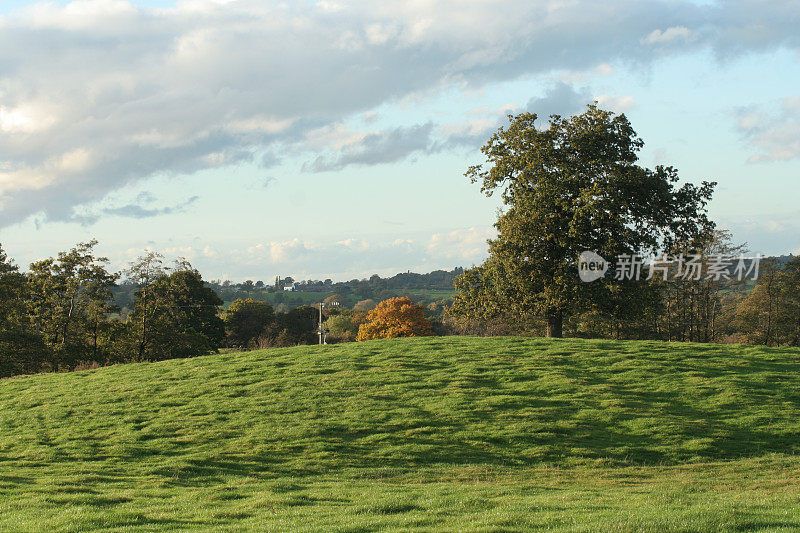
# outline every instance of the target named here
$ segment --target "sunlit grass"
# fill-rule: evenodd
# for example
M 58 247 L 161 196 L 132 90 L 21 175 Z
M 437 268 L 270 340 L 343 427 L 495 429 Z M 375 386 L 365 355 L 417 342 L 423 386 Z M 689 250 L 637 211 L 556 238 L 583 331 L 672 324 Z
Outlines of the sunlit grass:
M 119 366 L 68 374 L 50 374 L 0 381 L 0 530 L 170 530 L 174 529 L 364 531 L 387 529 L 511 531 L 537 527 L 570 531 L 627 530 L 671 531 L 741 529 L 797 530 L 800 522 L 800 350 L 646 342 L 447 337 L 381 341 L 321 347 L 302 347 Z

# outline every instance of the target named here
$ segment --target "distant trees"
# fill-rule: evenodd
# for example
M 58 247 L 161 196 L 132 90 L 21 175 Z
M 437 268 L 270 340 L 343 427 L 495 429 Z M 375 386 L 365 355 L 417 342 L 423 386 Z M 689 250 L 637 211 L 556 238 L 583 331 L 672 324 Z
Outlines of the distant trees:
M 127 272 L 125 299 L 132 309 L 125 315 L 120 315 L 112 293 L 120 276 L 107 270 L 107 259 L 93 253 L 98 241 L 92 240 L 49 258 L 32 263 L 26 273 L 20 272 L 0 247 L 0 376 L 51 370 L 68 370 L 89 364 L 105 364 L 136 360 L 155 360 L 206 354 L 217 350 L 225 341 L 225 330 L 217 309 L 223 302 L 203 281 L 199 273 L 185 260 L 177 261 L 174 267 L 163 267 L 161 255 L 149 253 L 135 261 Z
M 303 280 L 295 281 L 296 292 L 283 291 L 272 284 L 266 285 L 257 281 L 252 287 L 247 281 L 240 283 L 233 283 L 229 281 L 212 280 L 206 283 L 224 300 L 230 302 L 240 299 L 251 298 L 255 301 L 265 301 L 273 306 L 277 312 L 285 312 L 292 308 L 308 304 L 308 296 L 298 293 L 325 293 L 338 295 L 343 306 L 353 307 L 360 301 L 378 302 L 394 296 L 407 296 L 418 302 L 426 299 L 426 304 L 448 298 L 453 289 L 453 280 L 464 270 L 459 267 L 449 271 L 440 270 L 424 274 L 406 272 L 387 278 L 372 276 L 367 279 L 334 282 L 329 279 L 323 280 Z M 123 280 L 119 288 L 115 289 L 115 296 L 122 306 L 127 290 Z
M 724 325 L 732 320 L 731 312 L 735 303 L 735 298 L 746 282 L 711 276 L 703 276 L 699 279 L 681 279 L 673 275 L 670 283 L 657 283 L 660 293 L 659 328 L 666 340 L 709 342 L 720 340 L 724 334 Z M 745 252 L 746 245 L 733 243 L 731 233 L 726 230 L 716 229 L 697 242 L 696 251 L 701 255 L 700 266 L 702 272 L 708 272 L 713 257 L 735 258 Z M 672 272 L 676 269 L 678 265 L 673 265 Z
M 366 322 L 360 325 L 356 340 L 361 341 L 382 338 L 424 336 L 433 335 L 430 324 L 426 317 L 424 308 L 415 304 L 409 298 L 397 297 L 382 301 L 378 306 L 368 313 Z
M 481 182 L 481 191 L 489 195 L 499 190 L 506 208 L 495 223 L 499 236 L 489 242 L 490 256 L 484 264 L 466 272 L 456 280 L 457 291 L 452 313 L 485 320 L 500 317 L 505 321 L 529 327 L 539 318 L 545 319 L 547 336 L 561 337 L 566 316 L 593 309 L 606 313 L 631 312 L 629 303 L 636 303 L 635 284 L 609 279 L 590 284 L 579 281 L 576 263 L 579 253 L 591 249 L 606 258 L 675 249 L 679 246 L 692 246 L 713 228 L 705 209 L 715 185 L 704 181 L 700 187 L 688 184 L 677 187 L 678 175 L 672 167 L 657 166 L 653 171 L 637 165 L 637 153 L 643 145 L 626 118 L 590 105 L 585 113 L 567 118 L 552 115 L 548 128 L 536 128 L 537 115 L 528 112 L 509 117 L 509 127 L 499 129 L 481 149 L 491 166 L 471 166 L 465 175 L 473 182 Z
M 224 346 L 245 349 L 316 344 L 319 310 L 311 304 L 290 309 L 285 303 L 273 308 L 267 303 L 245 298 L 235 300 L 223 313 L 222 300 L 185 259 L 166 267 L 160 254 L 149 252 L 133 262 L 123 277 L 107 271 L 107 260 L 93 252 L 97 241 L 88 241 L 53 257 L 32 263 L 26 272 L 19 270 L 0 245 L 0 377 L 41 371 L 64 370 L 128 361 L 144 361 L 209 354 Z M 762 261 L 758 281 L 705 277 L 662 281 L 659 276 L 640 280 L 635 291 L 624 287 L 608 295 L 596 306 L 575 305 L 564 322 L 565 331 L 574 336 L 751 343 L 800 346 L 800 257 L 785 257 Z M 452 310 L 442 316 L 445 299 L 422 305 L 407 297 L 392 297 L 377 304 L 371 299 L 356 300 L 352 309 L 346 309 L 347 296 L 337 293 L 326 298 L 327 304 L 323 320 L 330 342 L 438 334 L 469 334 L 492 335 L 545 333 L 544 328 L 522 314 L 506 313 L 500 304 L 529 296 L 513 294 L 520 286 L 502 284 L 520 274 L 506 271 L 505 257 L 499 267 L 483 266 L 463 272 L 458 285 L 460 291 Z M 708 265 L 715 254 L 735 255 L 744 251 L 744 246 L 732 244 L 730 233 L 718 230 L 698 237 L 690 249 L 702 253 L 701 262 Z M 403 274 L 406 281 L 420 275 Z M 111 294 L 116 291 L 119 308 Z M 343 290 L 343 284 L 329 284 Z
M 237 299 L 227 309 L 224 316 L 224 322 L 229 346 L 239 348 L 251 348 L 256 346 L 260 337 L 264 336 L 274 324 L 275 314 L 272 306 L 264 302 L 257 302 L 250 299 Z
M 377 306 L 377 302 L 372 299 L 364 299 L 366 300 L 361 300 L 356 303 L 353 307 L 353 311 L 363 312 L 367 312 L 373 310 Z
M 282 303 L 275 310 L 267 303 L 238 297 L 225 312 L 221 308 L 223 301 L 212 287 L 216 287 L 226 294 L 273 290 L 260 282 L 208 284 L 188 261 L 182 259 L 169 266 L 160 254 L 149 251 L 137 259 L 121 274 L 108 272 L 107 259 L 95 253 L 97 241 L 91 240 L 49 258 L 32 263 L 27 272 L 21 272 L 0 246 L 0 377 L 41 371 L 66 370 L 130 361 L 148 361 L 209 354 L 224 346 L 243 349 L 316 344 L 319 315 L 317 307 L 306 305 L 292 308 Z M 372 298 L 355 298 L 355 292 L 348 285 L 327 280 L 317 284 L 326 290 L 341 289 L 347 296 L 336 293 L 324 299 L 329 305 L 337 301 L 342 307 L 326 306 L 324 318 L 331 342 L 355 341 L 360 327 L 376 304 Z M 354 282 L 363 289 L 375 284 L 385 290 L 387 284 L 415 284 L 430 278 L 435 286 L 453 278 L 458 270 L 450 273 L 442 271 L 426 275 L 407 273 L 385 281 L 378 277 Z M 411 312 L 405 325 L 397 324 L 380 335 L 426 334 L 430 331 L 423 314 L 417 317 Z M 275 297 L 292 297 L 292 305 L 308 299 L 303 295 L 280 292 Z M 345 298 L 357 304 L 355 309 L 345 309 Z M 416 313 L 422 311 L 407 300 Z
M 48 352 L 42 336 L 33 326 L 27 308 L 28 299 L 26 278 L 12 262 L 0 244 L 0 378 L 18 374 L 39 371 Z
M 139 284 L 133 309 L 129 317 L 128 322 L 139 360 L 158 360 L 207 354 L 215 351 L 225 343 L 225 326 L 216 309 L 224 303 L 212 290 L 204 285 L 200 273 L 184 261 L 177 263 L 174 269 L 164 268 L 158 255 L 149 253 L 133 263 L 128 273 Z
M 359 324 L 353 320 L 353 314 L 349 312 L 335 315 L 326 320 L 323 327 L 328 331 L 328 338 L 329 342 L 350 342 L 355 340 L 358 334 Z
M 276 312 L 269 304 L 248 299 L 240 299 L 233 302 L 225 312 L 223 318 L 228 346 L 241 349 L 257 349 L 273 347 L 282 347 L 314 343 L 316 339 L 318 312 L 314 307 L 302 306 L 291 310 L 287 309 Z
M 783 268 L 774 260 L 767 260 L 762 263 L 758 282 L 754 289 L 736 307 L 735 316 L 738 328 L 744 341 L 757 344 L 800 346 L 800 256 L 791 259 Z
M 783 300 L 781 307 L 781 312 L 779 318 L 786 326 L 783 335 L 783 341 L 793 346 L 800 346 L 800 255 L 790 260 L 784 267 L 780 282 L 782 288 Z
M 317 340 L 316 332 L 318 325 L 318 310 L 310 306 L 302 306 L 278 315 L 272 334 L 267 340 L 264 347 L 271 346 L 281 347 L 286 346 L 292 346 L 302 344 L 314 344 Z
M 324 323 L 323 327 L 328 330 L 328 341 L 334 343 L 339 342 L 348 342 L 355 341 L 359 331 L 359 327 L 367 320 L 367 311 L 354 309 L 350 310 L 345 309 L 331 315 Z
M 78 244 L 68 252 L 60 252 L 56 257 L 34 262 L 27 277 L 28 293 L 28 311 L 34 325 L 54 354 L 52 363 L 56 367 L 70 368 L 82 360 L 106 360 L 111 352 L 105 334 L 109 331 L 109 314 L 115 310 L 110 289 L 119 277 L 106 271 L 107 258 L 95 256 L 94 250 L 97 240 Z

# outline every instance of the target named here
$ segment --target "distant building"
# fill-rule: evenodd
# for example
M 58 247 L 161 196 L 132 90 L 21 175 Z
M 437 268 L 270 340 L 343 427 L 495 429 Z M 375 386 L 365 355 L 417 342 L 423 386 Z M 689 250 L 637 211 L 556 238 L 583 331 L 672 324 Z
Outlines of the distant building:
M 284 291 L 295 291 L 297 290 L 296 285 L 297 284 L 293 283 L 289 285 L 284 287 L 283 288 Z

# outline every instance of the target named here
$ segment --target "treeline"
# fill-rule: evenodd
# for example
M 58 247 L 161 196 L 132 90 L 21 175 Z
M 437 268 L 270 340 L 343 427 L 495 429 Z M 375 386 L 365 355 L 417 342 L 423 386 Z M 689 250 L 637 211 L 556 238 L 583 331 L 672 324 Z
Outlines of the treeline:
M 226 303 L 247 299 L 269 303 L 278 312 L 287 312 L 292 309 L 320 301 L 327 296 L 335 295 L 343 305 L 350 308 L 360 301 L 369 300 L 381 301 L 398 296 L 406 296 L 426 305 L 447 298 L 454 293 L 453 282 L 463 272 L 463 268 L 458 267 L 449 271 L 439 270 L 425 274 L 406 272 L 387 278 L 373 275 L 369 278 L 339 282 L 312 280 L 295 280 L 291 277 L 277 278 L 269 282 L 248 280 L 239 283 L 219 280 L 204 281 Z M 111 289 L 116 304 L 124 315 L 129 310 L 138 286 L 132 280 L 122 279 Z M 293 286 L 295 290 L 286 292 L 284 288 Z
M 393 297 L 378 303 L 371 299 L 360 301 L 352 308 L 342 307 L 339 296 L 329 296 L 323 303 L 323 309 L 306 307 L 298 308 L 287 313 L 276 313 L 268 303 L 245 299 L 235 300 L 223 315 L 230 346 L 237 349 L 257 349 L 267 347 L 314 343 L 323 340 L 326 344 L 398 337 L 434 335 L 443 333 L 433 325 L 441 325 L 441 321 L 436 319 L 437 315 L 430 307 L 426 308 L 405 297 Z M 297 313 L 308 317 L 309 311 L 312 316 L 308 325 L 313 326 L 314 330 L 304 329 L 301 321 L 292 320 L 297 336 L 291 336 L 285 319 Z M 319 329 L 320 317 L 320 312 L 322 323 Z M 322 332 L 322 339 L 317 337 Z
M 58 371 L 119 362 L 155 360 L 209 353 L 225 342 L 224 328 L 216 309 L 222 302 L 214 292 L 205 286 L 199 273 L 183 260 L 165 267 L 160 256 L 151 252 L 137 260 L 124 275 L 138 286 L 131 311 L 122 318 L 110 292 L 122 275 L 108 272 L 106 258 L 96 256 L 93 250 L 97 241 L 89 241 L 51 258 L 31 263 L 28 272 L 22 273 L 0 249 L 0 357 L 0 376 L 45 371 Z
M 167 266 L 159 254 L 147 252 L 122 273 L 110 273 L 107 268 L 108 260 L 95 254 L 96 241 L 89 241 L 54 257 L 32 263 L 27 272 L 21 272 L 0 246 L 0 377 L 37 372 L 71 370 L 124 362 L 151 361 L 208 354 L 232 344 L 221 309 L 223 301 L 203 280 L 199 272 L 183 259 Z M 273 315 L 269 321 L 270 327 L 260 332 L 260 346 L 288 346 L 314 342 L 317 320 L 313 307 L 305 307 Z M 118 287 L 121 278 L 125 286 L 134 288 L 124 314 L 114 299 L 112 291 Z
M 729 276 L 721 276 L 717 279 L 704 275 L 697 279 L 681 279 L 677 274 L 678 265 L 672 264 L 664 276 L 657 275 L 648 280 L 645 267 L 643 277 L 620 297 L 607 296 L 593 300 L 578 300 L 564 315 L 563 336 L 577 337 L 702 342 L 760 344 L 772 346 L 787 345 L 800 346 L 800 256 L 783 256 L 774 258 L 762 258 L 758 263 L 757 279 L 733 279 Z M 446 309 L 443 329 L 456 334 L 501 335 L 517 334 L 545 335 L 547 326 L 547 317 L 508 306 L 494 306 L 482 298 L 482 293 L 472 293 L 476 272 L 470 271 L 455 282 L 460 291 L 455 298 L 455 304 Z M 696 252 L 703 258 L 697 267 L 703 272 L 707 272 L 714 256 L 736 257 L 745 252 L 745 245 L 734 244 L 728 231 L 716 230 L 704 246 Z
M 208 283 L 223 300 L 230 302 L 240 299 L 250 299 L 267 302 L 274 306 L 276 310 L 285 311 L 315 301 L 319 301 L 327 295 L 336 295 L 341 304 L 351 308 L 360 301 L 369 300 L 381 301 L 398 296 L 406 296 L 426 304 L 452 295 L 454 279 L 463 272 L 463 268 L 459 267 L 449 271 L 439 270 L 425 274 L 420 274 L 408 272 L 385 278 L 375 275 L 365 279 L 354 279 L 343 282 L 332 282 L 329 278 L 323 281 L 313 280 L 294 280 L 291 276 L 270 282 L 246 280 L 241 283 L 213 280 Z M 295 291 L 284 291 L 284 287 L 294 286 Z
M 71 370 L 124 362 L 149 361 L 209 354 L 222 348 L 251 349 L 318 343 L 319 308 L 310 304 L 283 311 L 263 301 L 240 297 L 224 310 L 222 298 L 185 259 L 167 265 L 159 254 L 146 253 L 121 273 L 108 272 L 107 259 L 94 254 L 95 240 L 34 263 L 23 273 L 0 247 L 0 377 L 34 372 Z M 641 280 L 621 298 L 607 298 L 571 308 L 564 318 L 563 335 L 579 337 L 707 342 L 733 342 L 800 346 L 800 257 L 761 259 L 757 281 L 703 278 L 662 280 L 659 276 Z M 322 328 L 329 343 L 358 341 L 360 331 L 381 330 L 373 335 L 396 336 L 407 330 L 442 335 L 465 334 L 488 335 L 545 335 L 548 319 L 522 307 L 498 306 L 474 289 L 475 269 L 453 276 L 458 270 L 435 272 L 432 277 L 456 277 L 456 298 L 441 298 L 419 306 L 404 298 L 386 298 L 383 303 L 405 302 L 396 309 L 379 309 L 379 299 L 364 298 L 351 305 L 339 294 L 326 296 Z M 702 252 L 705 259 L 717 254 L 734 255 L 743 252 L 743 246 L 733 245 L 728 232 L 718 231 Z M 329 285 L 343 287 L 379 285 L 387 281 L 374 276 L 369 280 Z M 391 283 L 419 283 L 426 275 L 400 274 Z M 122 287 L 131 295 L 123 307 L 114 295 Z M 524 294 L 508 286 L 506 292 L 517 297 Z M 398 318 L 412 312 L 414 319 Z

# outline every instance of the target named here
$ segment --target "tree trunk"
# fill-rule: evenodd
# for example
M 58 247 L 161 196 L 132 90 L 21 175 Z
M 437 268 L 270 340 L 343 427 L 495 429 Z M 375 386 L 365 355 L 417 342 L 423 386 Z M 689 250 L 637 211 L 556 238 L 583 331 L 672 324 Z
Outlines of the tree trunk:
M 563 314 L 560 309 L 550 312 L 547 316 L 547 320 L 546 337 L 561 338 L 563 335 Z

